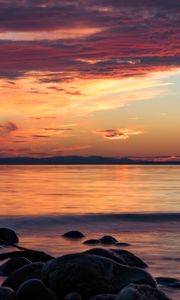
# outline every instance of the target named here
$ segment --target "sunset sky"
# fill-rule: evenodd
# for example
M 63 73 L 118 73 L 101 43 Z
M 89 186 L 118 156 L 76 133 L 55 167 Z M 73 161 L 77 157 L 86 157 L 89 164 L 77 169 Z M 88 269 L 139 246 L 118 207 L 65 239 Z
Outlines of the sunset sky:
M 136 157 L 165 156 L 174 158 L 180 154 L 180 0 L 174 0 L 70 0 L 0 0 L 0 153 L 0 157 L 15 156 L 22 156 L 43 157 L 65 155 L 98 155 L 119 157 L 124 156 Z

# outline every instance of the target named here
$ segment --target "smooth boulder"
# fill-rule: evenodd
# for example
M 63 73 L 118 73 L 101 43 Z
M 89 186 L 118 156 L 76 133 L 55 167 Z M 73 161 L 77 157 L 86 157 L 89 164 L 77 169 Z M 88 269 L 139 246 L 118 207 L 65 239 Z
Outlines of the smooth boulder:
M 96 239 L 91 239 L 84 241 L 83 244 L 88 245 L 95 245 L 100 244 L 100 240 Z
M 0 288 L 0 300 L 14 300 L 15 298 L 15 294 L 13 290 L 9 288 L 1 287 Z
M 2 276 L 6 276 L 6 277 L 10 275 L 12 273 L 25 265 L 29 264 L 32 262 L 26 258 L 22 257 L 15 257 L 13 258 L 12 258 L 7 261 L 2 265 L 0 267 L 0 275 Z
M 92 297 L 88 300 L 114 300 L 116 296 L 115 294 L 101 294 L 97 295 L 93 297 Z
M 118 242 L 117 239 L 111 236 L 107 235 L 108 236 L 102 236 L 104 237 L 100 238 L 100 242 L 103 244 L 108 245 L 112 245 L 117 243 Z
M 107 258 L 99 256 L 82 253 L 77 254 L 70 254 L 52 260 L 46 263 L 42 271 L 42 278 L 46 286 L 55 291 L 60 298 L 73 291 L 79 293 L 82 297 L 86 299 L 96 295 L 104 293 L 111 294 L 117 294 L 122 288 L 130 283 L 135 283 L 148 284 L 151 286 L 155 287 L 156 283 L 152 276 L 143 270 L 138 268 L 125 266 Z
M 71 231 L 64 233 L 62 236 L 66 238 L 75 239 L 79 239 L 85 237 L 85 236 L 82 232 L 78 231 Z
M 5 253 L 1 253 L 0 256 L 0 260 L 3 260 L 14 257 L 24 257 L 30 260 L 30 261 L 37 262 L 45 262 L 49 260 L 55 258 L 46 253 L 41 251 L 31 250 L 24 250 L 22 251 L 14 251 Z
M 174 278 L 164 277 L 156 277 L 156 280 L 158 284 L 168 287 L 173 288 L 180 289 L 180 280 Z
M 35 279 L 30 279 L 32 280 L 25 281 L 19 288 L 16 293 L 16 299 L 19 300 L 31 300 L 36 299 L 49 300 L 54 300 L 55 298 L 51 291 L 47 288 L 41 280 Z
M 14 272 L 3 282 L 2 286 L 12 288 L 15 292 L 21 285 L 21 284 L 30 279 L 40 279 L 41 277 L 41 272 L 44 265 L 43 263 L 32 263 L 28 265 L 26 265 L 24 266 Z
M 119 294 L 116 296 L 115 300 L 170 300 L 162 291 L 156 288 L 151 287 L 147 285 L 141 285 L 129 284 L 131 285 L 127 286 L 121 290 Z
M 126 265 L 142 268 L 148 267 L 147 266 L 147 264 L 138 257 L 132 253 L 128 251 L 124 250 L 114 249 L 113 249 L 93 248 L 84 252 L 89 254 L 96 255 L 108 258 L 113 260 L 121 264 Z
M 68 294 L 64 297 L 64 300 L 82 300 L 82 299 L 81 295 L 76 292 L 72 292 Z
M 19 241 L 19 239 L 16 233 L 12 229 L 6 228 L 0 228 L 0 244 L 2 244 L 3 246 L 4 243 L 8 245 L 15 244 L 17 244 Z

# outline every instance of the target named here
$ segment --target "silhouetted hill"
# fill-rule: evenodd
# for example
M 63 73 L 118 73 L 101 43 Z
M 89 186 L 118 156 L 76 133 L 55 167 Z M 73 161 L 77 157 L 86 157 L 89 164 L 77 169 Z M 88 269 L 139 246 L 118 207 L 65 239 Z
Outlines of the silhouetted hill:
M 56 157 L 41 158 L 23 157 L 14 157 L 0 158 L 0 165 L 44 165 L 65 164 L 69 164 L 67 165 L 76 164 L 91 164 L 104 165 L 102 164 L 109 165 L 127 164 L 131 165 L 135 164 L 146 165 L 179 165 L 180 161 L 160 161 L 136 160 L 128 158 L 115 158 L 111 157 L 91 156 L 86 156 L 88 157 L 80 156 L 60 156 Z

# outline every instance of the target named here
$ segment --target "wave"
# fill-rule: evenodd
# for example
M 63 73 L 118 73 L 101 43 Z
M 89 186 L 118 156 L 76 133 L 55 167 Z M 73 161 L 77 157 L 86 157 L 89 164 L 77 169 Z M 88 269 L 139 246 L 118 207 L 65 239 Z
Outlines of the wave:
M 180 213 L 126 213 L 114 214 L 108 213 L 110 214 L 90 214 L 68 215 L 53 215 L 17 216 L 0 216 L 0 227 L 6 226 L 23 230 L 37 229 L 38 231 L 53 230 L 56 228 L 69 228 L 78 227 L 91 228 L 89 227 L 95 228 L 100 226 L 104 227 L 109 228 L 120 226 L 129 229 L 134 230 L 133 225 L 136 222 L 136 229 L 139 228 L 139 229 L 148 227 L 151 228 L 155 227 L 158 228 L 158 223 L 165 224 L 168 226 L 172 225 L 175 223 L 180 222 Z

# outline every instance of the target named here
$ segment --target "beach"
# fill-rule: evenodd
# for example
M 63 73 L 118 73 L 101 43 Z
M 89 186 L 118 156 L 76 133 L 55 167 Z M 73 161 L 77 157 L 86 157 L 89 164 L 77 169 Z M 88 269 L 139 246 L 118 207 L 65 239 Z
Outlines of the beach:
M 179 183 L 180 167 L 176 166 L 9 166 L 1 168 L 0 176 L 1 180 L 0 188 L 1 204 L 1 210 L 0 227 L 8 227 L 16 231 L 19 237 L 21 246 L 32 249 L 43 251 L 55 257 L 71 253 L 81 253 L 89 249 L 97 247 L 108 249 L 123 249 L 136 255 L 148 264 L 147 271 L 155 277 L 180 278 L 179 267 L 179 247 L 180 243 L 179 236 L 180 223 L 179 204 Z M 99 239 L 107 235 L 113 236 L 121 243 L 126 243 L 130 245 L 88 245 L 83 242 L 89 239 Z M 172 299 L 176 300 L 180 298 L 179 289 L 175 287 L 169 287 L 165 284 L 159 287 Z M 86 236 L 79 240 L 73 240 L 62 237 L 63 233 L 71 230 L 79 230 Z M 1 249 L 1 253 L 8 250 Z

